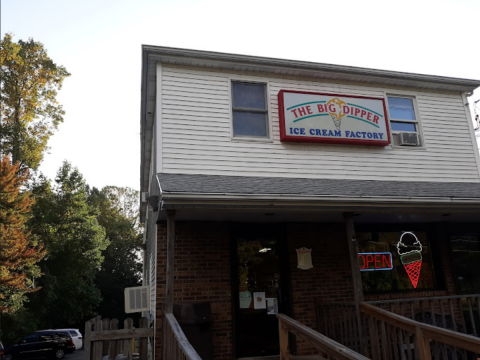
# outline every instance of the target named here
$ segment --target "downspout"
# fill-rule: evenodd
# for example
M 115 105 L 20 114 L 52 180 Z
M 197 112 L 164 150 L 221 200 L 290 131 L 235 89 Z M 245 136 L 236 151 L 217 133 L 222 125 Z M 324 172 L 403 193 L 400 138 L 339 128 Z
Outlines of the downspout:
M 475 132 L 473 124 L 473 120 L 471 114 L 467 97 L 471 96 L 473 92 L 461 92 L 463 103 L 465 107 L 465 112 L 471 136 L 472 144 L 476 161 L 477 169 L 479 176 L 479 183 L 480 181 L 480 154 L 476 136 L 475 137 Z

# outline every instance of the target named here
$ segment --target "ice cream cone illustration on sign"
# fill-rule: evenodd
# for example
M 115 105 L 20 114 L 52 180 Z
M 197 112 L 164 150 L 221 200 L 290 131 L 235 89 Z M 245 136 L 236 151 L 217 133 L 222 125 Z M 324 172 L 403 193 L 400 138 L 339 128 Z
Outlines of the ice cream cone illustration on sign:
M 342 105 L 348 105 L 344 102 L 337 98 L 336 98 L 329 100 L 327 103 L 327 108 L 337 130 L 340 130 L 341 120 L 345 115 L 342 111 Z
M 399 241 L 397 244 L 397 250 L 400 256 L 400 259 L 411 281 L 414 288 L 416 288 L 418 283 L 422 262 L 422 246 L 420 242 L 416 236 L 411 232 L 404 232 L 401 236 Z

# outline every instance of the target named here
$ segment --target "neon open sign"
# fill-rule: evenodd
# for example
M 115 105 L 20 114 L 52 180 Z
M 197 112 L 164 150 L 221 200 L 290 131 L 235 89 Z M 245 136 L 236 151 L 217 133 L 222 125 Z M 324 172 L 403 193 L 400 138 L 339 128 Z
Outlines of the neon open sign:
M 377 253 L 358 253 L 358 259 L 360 267 L 360 271 L 367 271 L 386 270 L 390 270 L 393 268 L 392 255 L 390 252 L 379 252 Z

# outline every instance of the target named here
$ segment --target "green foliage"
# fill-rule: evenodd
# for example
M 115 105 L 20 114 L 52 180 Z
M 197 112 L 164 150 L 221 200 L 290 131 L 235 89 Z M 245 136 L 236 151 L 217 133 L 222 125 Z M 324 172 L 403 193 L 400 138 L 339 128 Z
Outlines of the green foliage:
M 11 155 L 14 163 L 19 161 L 21 165 L 21 170 L 28 168 L 37 169 L 43 158 L 43 154 L 47 147 L 47 141 L 63 120 L 64 111 L 56 100 L 57 90 L 61 89 L 64 79 L 70 75 L 64 67 L 56 65 L 48 56 L 43 44 L 32 39 L 25 41 L 20 40 L 16 43 L 12 41 L 12 35 L 6 34 L 1 43 L 0 61 L 2 74 L 1 78 L 0 111 L 2 120 L 0 124 L 0 153 Z
M 36 285 L 41 287 L 40 291 L 28 295 L 29 301 L 17 313 L 2 317 L 3 339 L 9 342 L 38 329 L 66 327 L 82 327 L 86 320 L 100 313 L 104 317 L 117 318 L 121 321 L 125 318 L 124 305 L 124 288 L 141 285 L 142 264 L 140 259 L 142 238 L 138 221 L 139 215 L 138 192 L 128 188 L 106 187 L 100 191 L 94 188 L 90 190 L 79 171 L 66 162 L 58 171 L 55 181 L 50 181 L 41 176 L 32 183 L 32 191 L 37 199 L 31 210 L 33 215 L 28 224 L 32 231 L 32 235 L 43 242 L 48 252 L 44 259 L 39 263 L 44 276 L 36 281 Z
M 46 274 L 39 282 L 43 288 L 41 292 L 32 296 L 32 304 L 30 308 L 45 327 L 62 327 L 75 325 L 87 318 L 95 315 L 95 309 L 99 304 L 101 300 L 100 292 L 95 285 L 95 275 L 99 270 L 103 260 L 102 251 L 106 249 L 109 243 L 105 236 L 105 231 L 97 219 L 98 212 L 88 201 L 88 189 L 82 176 L 77 169 L 71 167 L 69 163 L 65 162 L 58 172 L 53 187 L 49 180 L 42 178 L 33 186 L 37 201 L 33 209 L 34 217 L 31 223 L 33 231 L 45 244 L 49 254 L 41 263 L 42 271 Z
M 131 189 L 110 186 L 104 188 L 100 191 L 94 188 L 91 193 L 89 198 L 92 205 L 99 210 L 98 222 L 105 228 L 107 240 L 111 243 L 103 253 L 104 259 L 95 281 L 102 294 L 102 302 L 97 310 L 103 317 L 116 318 L 121 321 L 125 318 L 124 303 L 124 288 L 141 285 L 142 266 L 140 257 L 142 240 L 142 236 L 138 228 L 139 210 L 138 202 L 139 196 L 138 192 Z
M 21 339 L 26 335 L 35 331 L 41 328 L 37 319 L 25 308 L 22 308 L 14 313 L 8 313 L 2 314 L 1 321 L 1 329 L 0 336 L 4 346 L 5 345 L 10 344 Z

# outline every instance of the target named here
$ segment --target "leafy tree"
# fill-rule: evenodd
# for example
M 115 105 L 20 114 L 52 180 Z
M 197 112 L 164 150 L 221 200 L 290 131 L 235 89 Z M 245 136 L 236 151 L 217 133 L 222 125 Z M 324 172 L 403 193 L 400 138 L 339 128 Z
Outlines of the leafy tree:
M 23 189 L 28 177 L 27 173 L 19 174 L 19 163 L 12 165 L 7 157 L 2 157 L 0 167 L 0 244 L 1 248 L 0 259 L 0 313 L 11 313 L 20 309 L 25 301 L 27 293 L 38 291 L 39 287 L 35 288 L 32 279 L 40 277 L 40 269 L 37 263 L 46 255 L 42 245 L 37 243 L 31 235 L 26 226 L 33 202 L 31 194 Z
M 0 84 L 1 115 L 0 132 L 0 153 L 5 154 L 10 154 L 14 163 L 20 160 L 20 167 L 22 171 L 27 167 L 34 169 L 38 168 L 47 146 L 47 141 L 54 131 L 63 120 L 64 111 L 56 100 L 57 90 L 61 89 L 64 79 L 70 75 L 64 67 L 56 65 L 48 55 L 42 43 L 33 40 L 13 42 L 11 34 L 6 34 L 1 41 L 0 61 L 2 74 Z
M 99 211 L 98 221 L 105 229 L 107 238 L 111 243 L 103 252 L 104 260 L 96 277 L 96 283 L 101 292 L 102 300 L 97 312 L 105 317 L 116 318 L 121 321 L 125 318 L 124 303 L 124 288 L 141 285 L 141 279 L 142 265 L 139 256 L 141 250 L 142 238 L 139 228 L 138 219 L 139 219 L 138 192 L 132 189 L 107 186 L 100 191 L 94 188 L 90 195 L 90 201 Z
M 109 243 L 105 236 L 105 232 L 97 219 L 98 212 L 88 201 L 89 189 L 78 170 L 65 162 L 58 172 L 53 187 L 49 180 L 42 178 L 34 185 L 34 193 L 37 200 L 33 209 L 34 217 L 30 223 L 34 232 L 45 244 L 49 254 L 41 263 L 41 268 L 45 275 L 40 282 L 43 288 L 41 293 L 34 294 L 30 308 L 45 327 L 61 327 L 78 325 L 87 318 L 95 315 L 95 310 L 101 300 L 100 293 L 95 284 L 95 276 L 101 266 L 103 260 L 102 251 L 106 249 Z
M 0 333 L 1 339 L 4 345 L 12 343 L 22 338 L 28 334 L 34 332 L 39 329 L 44 328 L 39 325 L 38 320 L 31 311 L 24 306 L 14 313 L 6 313 L 2 314 L 1 319 L 1 331 Z

